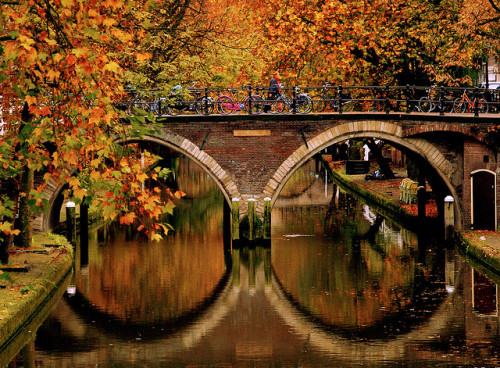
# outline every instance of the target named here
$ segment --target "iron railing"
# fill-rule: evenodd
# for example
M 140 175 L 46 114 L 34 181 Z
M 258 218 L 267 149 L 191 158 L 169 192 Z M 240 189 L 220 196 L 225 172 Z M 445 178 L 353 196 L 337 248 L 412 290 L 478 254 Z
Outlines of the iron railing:
M 268 87 L 256 87 L 249 85 L 236 88 L 227 88 L 215 87 L 178 89 L 168 92 L 153 90 L 144 91 L 130 90 L 127 94 L 128 98 L 116 105 L 131 114 L 152 114 L 159 117 L 184 114 L 256 114 L 266 113 L 275 114 L 285 113 L 294 114 L 315 114 L 328 112 L 341 114 L 349 112 L 396 112 L 409 114 L 414 113 L 432 113 L 442 115 L 452 113 L 469 113 L 475 115 L 500 112 L 500 90 L 493 90 L 475 87 L 397 86 L 335 86 L 327 83 L 322 86 L 308 87 L 301 86 L 283 87 L 275 94 L 269 93 Z

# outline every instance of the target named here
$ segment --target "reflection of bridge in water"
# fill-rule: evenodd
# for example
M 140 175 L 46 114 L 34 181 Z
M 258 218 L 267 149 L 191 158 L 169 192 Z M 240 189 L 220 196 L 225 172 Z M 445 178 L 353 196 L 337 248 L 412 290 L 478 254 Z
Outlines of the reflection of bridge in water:
M 424 346 L 446 341 L 456 329 L 465 329 L 467 317 L 464 306 L 464 282 L 470 275 L 465 264 L 459 263 L 453 255 L 447 257 L 445 269 L 447 270 L 446 278 L 454 290 L 437 301 L 429 300 L 429 306 L 436 304 L 435 310 L 427 311 L 428 318 L 413 325 L 408 330 L 383 339 L 350 339 L 334 329 L 317 322 L 319 318 L 303 310 L 283 289 L 273 273 L 271 263 L 271 249 L 266 247 L 233 249 L 231 270 L 224 278 L 223 284 L 200 315 L 181 325 L 162 326 L 153 324 L 136 329 L 130 326 L 134 334 L 120 332 L 112 315 L 102 315 L 100 323 L 93 320 L 85 321 L 88 317 L 85 311 L 75 305 L 71 298 L 65 298 L 52 313 L 51 323 L 60 325 L 61 336 L 51 335 L 51 339 L 64 339 L 66 345 L 79 354 L 62 356 L 53 355 L 49 346 L 43 347 L 39 355 L 41 361 L 62 360 L 69 364 L 97 364 L 104 359 L 114 362 L 134 362 L 139 365 L 142 361 L 206 362 L 231 357 L 238 359 L 277 359 L 281 362 L 297 361 L 300 351 L 315 351 L 319 357 L 326 355 L 337 361 L 401 361 L 409 357 L 421 356 L 426 359 L 441 361 L 443 352 L 438 349 L 419 349 Z M 457 353 L 452 359 L 456 362 L 467 362 L 467 357 Z M 44 341 L 43 331 L 39 331 L 39 340 Z M 147 329 L 157 330 L 149 335 Z M 410 303 L 408 310 L 413 307 Z

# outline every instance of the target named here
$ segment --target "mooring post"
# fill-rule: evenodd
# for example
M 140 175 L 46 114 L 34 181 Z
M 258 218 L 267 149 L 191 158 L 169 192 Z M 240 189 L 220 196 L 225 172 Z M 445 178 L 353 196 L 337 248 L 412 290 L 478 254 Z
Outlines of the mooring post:
M 88 246 L 88 242 L 89 222 L 89 218 L 88 216 L 89 208 L 88 204 L 85 203 L 85 197 L 80 205 L 80 222 L 79 220 L 80 226 L 80 244 L 83 245 L 81 244 Z
M 445 240 L 452 239 L 454 235 L 455 222 L 454 215 L 454 198 L 450 195 L 444 198 L 444 216 L 445 236 Z
M 239 203 L 240 199 L 238 198 L 233 198 L 232 201 L 232 240 L 239 240 Z
M 417 213 L 418 218 L 421 223 L 425 220 L 426 216 L 426 187 L 422 185 L 419 185 L 417 189 Z
M 75 202 L 69 201 L 66 204 L 66 222 L 67 238 L 70 243 L 75 244 L 76 242 L 76 213 Z
M 247 213 L 249 225 L 249 231 L 248 240 L 254 240 L 255 230 L 255 204 L 256 200 L 254 198 L 250 198 L 248 201 L 248 208 Z
M 265 198 L 264 199 L 264 213 L 263 238 L 266 239 L 270 239 L 271 237 L 271 198 L 267 197 Z
M 240 285 L 240 251 L 239 247 L 235 247 L 234 249 L 233 247 L 232 258 L 232 272 L 233 286 L 235 287 L 239 287 Z

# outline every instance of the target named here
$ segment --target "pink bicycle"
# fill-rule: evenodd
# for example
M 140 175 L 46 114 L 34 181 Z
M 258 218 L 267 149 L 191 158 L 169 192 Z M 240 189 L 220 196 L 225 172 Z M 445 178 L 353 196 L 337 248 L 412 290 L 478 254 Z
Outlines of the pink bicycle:
M 263 112 L 265 104 L 264 99 L 260 95 L 256 94 L 252 94 L 248 96 L 241 102 L 228 95 L 220 95 L 216 98 L 215 102 L 216 108 L 218 113 L 225 115 L 233 113 L 240 111 L 249 112 L 258 114 Z M 228 93 L 234 93 L 235 89 L 228 88 Z M 247 89 L 244 85 L 240 91 L 244 91 Z

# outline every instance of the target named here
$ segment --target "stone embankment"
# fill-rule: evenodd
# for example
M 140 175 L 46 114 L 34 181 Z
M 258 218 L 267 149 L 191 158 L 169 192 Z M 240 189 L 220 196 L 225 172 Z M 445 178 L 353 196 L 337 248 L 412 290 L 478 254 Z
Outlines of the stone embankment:
M 384 214 L 389 217 L 401 219 L 408 224 L 416 221 L 416 204 L 408 205 L 404 203 L 400 200 L 400 190 L 399 185 L 404 177 L 404 172 L 396 172 L 396 179 L 368 181 L 364 180 L 364 175 L 346 175 L 343 162 L 333 162 L 327 155 L 324 159 L 336 181 L 347 187 L 354 193 L 361 196 L 385 210 Z M 491 271 L 497 273 L 500 280 L 500 231 L 474 230 L 456 232 L 457 243 L 459 247 L 467 257 L 471 258 L 478 262 Z M 437 219 L 437 211 L 436 204 L 431 198 L 426 205 L 426 215 L 431 219 Z
M 0 267 L 0 367 L 6 366 L 23 347 L 29 341 L 34 337 L 37 329 L 47 316 L 51 308 L 64 292 L 70 280 L 70 276 L 73 268 L 73 252 L 72 247 L 63 236 L 35 234 L 32 248 L 24 249 L 12 249 L 9 258 L 9 263 Z

